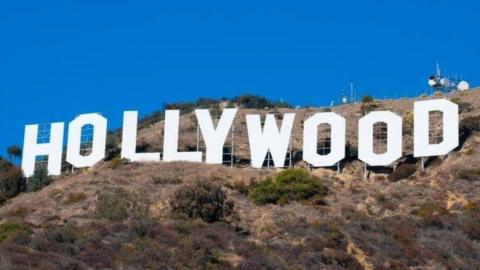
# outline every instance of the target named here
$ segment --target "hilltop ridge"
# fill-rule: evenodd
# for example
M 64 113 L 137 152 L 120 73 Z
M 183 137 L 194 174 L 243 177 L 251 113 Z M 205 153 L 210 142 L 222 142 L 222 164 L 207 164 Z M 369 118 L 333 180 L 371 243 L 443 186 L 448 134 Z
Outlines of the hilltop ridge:
M 292 147 L 294 152 L 300 152 L 302 145 L 302 135 L 303 121 L 315 113 L 329 111 L 335 112 L 347 119 L 347 144 L 357 148 L 358 120 L 368 111 L 386 110 L 391 111 L 404 118 L 404 153 L 411 154 L 413 144 L 411 134 L 413 121 L 412 114 L 414 101 L 443 98 L 443 94 L 435 96 L 423 96 L 416 98 L 395 99 L 387 100 L 375 100 L 366 103 L 360 101 L 353 104 L 346 104 L 328 107 L 293 108 L 285 102 L 287 106 L 258 108 L 246 108 L 240 104 L 221 102 L 214 105 L 204 105 L 204 108 L 211 108 L 213 113 L 216 109 L 218 116 L 221 112 L 219 110 L 228 106 L 237 106 L 239 110 L 233 124 L 235 132 L 234 142 L 235 154 L 239 160 L 249 159 L 248 137 L 245 119 L 247 114 L 259 114 L 263 117 L 269 113 L 275 114 L 277 118 L 277 124 L 281 125 L 281 116 L 285 113 L 296 113 L 292 136 Z M 158 121 L 153 121 L 147 117 L 147 121 L 140 125 L 137 140 L 142 149 L 161 152 L 163 147 L 163 134 L 164 122 L 160 117 Z M 181 106 L 174 104 L 165 108 L 180 109 L 183 113 L 180 119 L 179 146 L 180 150 L 196 149 L 197 141 L 197 124 L 195 115 L 191 109 L 187 110 Z M 466 92 L 454 92 L 444 97 L 460 105 L 460 120 L 476 115 L 480 105 L 480 89 L 476 89 Z M 201 133 L 199 139 L 202 144 Z

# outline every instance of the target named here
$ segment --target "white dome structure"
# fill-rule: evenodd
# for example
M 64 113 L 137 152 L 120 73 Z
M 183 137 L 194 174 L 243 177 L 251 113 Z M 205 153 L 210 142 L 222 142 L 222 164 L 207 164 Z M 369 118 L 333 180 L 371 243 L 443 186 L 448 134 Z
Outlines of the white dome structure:
M 457 87 L 458 91 L 466 91 L 470 89 L 470 87 L 467 81 L 462 81 L 458 83 Z

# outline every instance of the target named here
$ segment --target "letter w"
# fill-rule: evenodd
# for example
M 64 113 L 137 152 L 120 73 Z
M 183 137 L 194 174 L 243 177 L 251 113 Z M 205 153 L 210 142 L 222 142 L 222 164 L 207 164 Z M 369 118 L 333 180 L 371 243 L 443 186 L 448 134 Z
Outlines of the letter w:
M 272 156 L 273 162 L 275 167 L 283 167 L 284 165 L 292 130 L 295 116 L 295 113 L 284 114 L 282 125 L 279 132 L 274 115 L 268 114 L 262 131 L 260 115 L 248 115 L 246 116 L 249 141 L 251 156 L 251 165 L 255 168 L 261 168 L 267 153 L 270 152 Z

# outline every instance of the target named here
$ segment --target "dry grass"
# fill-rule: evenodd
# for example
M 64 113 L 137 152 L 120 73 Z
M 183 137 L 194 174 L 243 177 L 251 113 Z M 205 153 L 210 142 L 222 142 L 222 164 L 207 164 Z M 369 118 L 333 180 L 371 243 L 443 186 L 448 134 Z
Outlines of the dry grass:
M 85 193 L 81 192 L 73 192 L 68 194 L 66 200 L 63 202 L 67 205 L 69 205 L 77 203 L 83 201 L 87 199 L 87 195 Z

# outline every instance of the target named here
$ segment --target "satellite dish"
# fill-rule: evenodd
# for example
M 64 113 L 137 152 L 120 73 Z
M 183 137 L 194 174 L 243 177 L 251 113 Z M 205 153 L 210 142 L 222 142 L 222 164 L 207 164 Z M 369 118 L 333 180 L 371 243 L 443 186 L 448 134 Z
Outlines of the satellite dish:
M 445 78 L 440 79 L 440 84 L 445 87 L 450 87 L 450 80 L 448 78 L 444 77 Z
M 464 81 L 462 81 L 458 83 L 457 88 L 460 91 L 465 91 L 469 90 L 470 87 L 469 86 L 468 82 Z
M 429 86 L 432 87 L 436 85 L 438 83 L 433 79 L 429 79 L 428 82 Z

